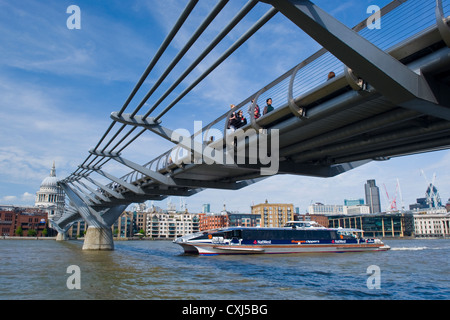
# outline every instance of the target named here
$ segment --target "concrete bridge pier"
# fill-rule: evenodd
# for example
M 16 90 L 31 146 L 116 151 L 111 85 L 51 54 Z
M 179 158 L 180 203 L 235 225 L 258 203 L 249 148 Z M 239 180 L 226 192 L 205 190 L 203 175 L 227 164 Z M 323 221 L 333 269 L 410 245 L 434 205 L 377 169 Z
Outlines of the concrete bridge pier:
M 69 238 L 67 232 L 58 232 L 57 236 L 56 237 L 56 241 L 65 241 L 69 240 Z
M 115 207 L 109 208 L 102 211 L 98 212 L 89 207 L 85 208 L 81 208 L 83 212 L 89 210 L 89 214 L 82 214 L 82 215 L 88 224 L 88 228 L 84 238 L 83 250 L 114 250 L 114 244 L 112 230 L 112 226 L 120 215 L 125 209 L 127 205 L 121 205 Z
M 69 239 L 67 232 L 68 230 L 72 224 L 68 224 L 63 227 L 61 226 L 56 222 L 52 220 L 49 220 L 50 227 L 56 230 L 58 233 L 56 237 L 56 241 L 65 241 L 69 240 Z
M 82 249 L 85 250 L 114 250 L 114 243 L 113 238 L 112 231 L 111 227 L 99 227 L 89 226 L 85 235 L 84 243 Z

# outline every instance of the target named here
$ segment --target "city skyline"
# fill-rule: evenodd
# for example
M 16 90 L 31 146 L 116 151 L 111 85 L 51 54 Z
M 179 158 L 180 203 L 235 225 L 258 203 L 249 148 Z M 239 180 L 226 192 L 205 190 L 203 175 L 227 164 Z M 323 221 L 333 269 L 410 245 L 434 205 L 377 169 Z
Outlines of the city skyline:
M 126 4 L 114 1 L 106 8 L 95 2 L 77 1 L 81 11 L 81 30 L 70 30 L 66 27 L 68 1 L 50 1 L 43 3 L 28 1 L 0 3 L 0 26 L 3 48 L 0 54 L 0 177 L 0 204 L 33 205 L 40 183 L 50 172 L 51 165 L 55 160 L 57 177 L 64 178 L 76 169 L 110 124 L 109 114 L 119 109 L 185 4 L 183 0 L 171 1 L 146 3 L 137 0 Z M 405 208 L 423 196 L 428 186 L 421 173 L 423 169 L 429 181 L 436 173 L 436 184 L 444 204 L 450 196 L 450 174 L 447 169 L 450 162 L 450 151 L 446 150 L 417 155 L 412 155 L 381 162 L 372 162 L 333 178 L 316 178 L 286 175 L 274 176 L 238 191 L 207 190 L 185 199 L 188 209 L 200 212 L 202 204 L 211 202 L 211 211 L 220 211 L 225 202 L 230 211 L 247 212 L 252 204 L 263 203 L 266 199 L 270 202 L 292 203 L 303 212 L 312 201 L 340 205 L 345 199 L 364 198 L 364 183 L 373 178 L 380 189 L 382 209 L 386 207 L 384 184 L 391 195 L 399 179 Z M 168 116 L 170 127 L 192 129 L 195 121 L 209 121 L 221 115 L 231 103 L 241 101 L 319 49 L 318 45 L 279 14 L 278 15 L 221 67 L 207 78 L 203 89 L 194 92 Z M 324 0 L 315 2 L 347 25 L 352 26 L 368 17 L 366 10 L 372 4 L 382 7 L 391 1 L 342 1 L 337 5 Z M 139 145 L 133 145 L 128 152 L 137 163 L 145 163 L 170 148 L 169 144 L 148 133 Z M 201 2 L 192 19 L 199 19 L 212 3 Z M 109 164 L 107 168 L 118 176 L 126 173 L 119 165 Z M 175 38 L 175 50 L 181 47 L 188 35 L 181 34 Z M 258 4 L 255 12 L 260 13 L 267 9 L 267 4 Z M 154 203 L 164 208 L 168 200 Z M 248 22 L 238 28 L 243 30 L 250 26 Z M 235 41 L 233 32 L 227 42 Z M 174 204 L 179 202 L 177 197 L 171 197 Z M 223 16 L 219 22 L 227 21 L 228 16 Z M 180 118 L 179 110 L 186 110 Z

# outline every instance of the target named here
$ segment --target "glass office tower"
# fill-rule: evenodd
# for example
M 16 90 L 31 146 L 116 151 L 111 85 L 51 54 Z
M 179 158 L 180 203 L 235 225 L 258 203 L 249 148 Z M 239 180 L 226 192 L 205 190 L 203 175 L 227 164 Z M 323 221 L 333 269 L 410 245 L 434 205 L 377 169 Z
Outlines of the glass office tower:
M 376 185 L 375 180 L 368 180 L 366 184 L 365 185 L 365 199 L 366 203 L 370 208 L 370 212 L 373 213 L 377 213 L 381 212 L 381 206 L 379 189 Z

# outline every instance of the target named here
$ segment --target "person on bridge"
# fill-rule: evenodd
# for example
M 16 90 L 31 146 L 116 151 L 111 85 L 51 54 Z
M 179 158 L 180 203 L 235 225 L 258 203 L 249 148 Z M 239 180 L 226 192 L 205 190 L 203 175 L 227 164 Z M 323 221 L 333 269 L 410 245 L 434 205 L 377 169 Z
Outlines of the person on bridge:
M 260 112 L 260 108 L 259 108 L 258 104 L 255 104 L 254 113 L 254 118 L 255 120 L 259 118 L 261 116 Z M 250 115 L 251 117 L 251 108 L 254 102 L 254 98 L 253 100 L 252 98 L 251 103 L 249 107 L 248 112 Z
M 332 71 L 330 72 L 329 72 L 328 76 L 327 81 L 333 79 L 335 77 L 335 73 Z
M 237 116 L 236 129 L 240 128 L 246 125 L 247 123 L 247 121 L 243 114 L 243 112 L 241 109 L 239 112 L 238 110 Z
M 237 115 L 235 111 L 234 110 L 231 114 L 231 115 L 228 122 L 228 129 L 230 129 L 233 131 L 235 131 L 237 129 L 240 122 Z M 235 108 L 235 106 L 236 105 L 232 104 L 230 106 L 231 109 Z
M 269 98 L 266 100 L 266 104 L 267 104 L 264 109 L 263 114 L 264 115 L 265 115 L 274 110 L 274 109 L 272 105 L 272 100 L 273 99 Z

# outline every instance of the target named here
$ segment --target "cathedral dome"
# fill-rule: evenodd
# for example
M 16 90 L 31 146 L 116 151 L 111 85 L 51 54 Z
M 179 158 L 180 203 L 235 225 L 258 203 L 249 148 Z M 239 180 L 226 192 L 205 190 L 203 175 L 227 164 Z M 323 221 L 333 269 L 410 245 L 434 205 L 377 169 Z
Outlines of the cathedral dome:
M 46 177 L 42 182 L 40 186 L 41 188 L 50 187 L 56 187 L 58 186 L 57 181 L 58 183 L 58 179 L 56 177 L 48 176 L 50 177 Z
M 51 188 L 58 187 L 58 180 L 56 176 L 55 164 L 53 162 L 53 166 L 51 170 L 50 176 L 46 177 L 42 182 L 40 186 L 42 188 Z

